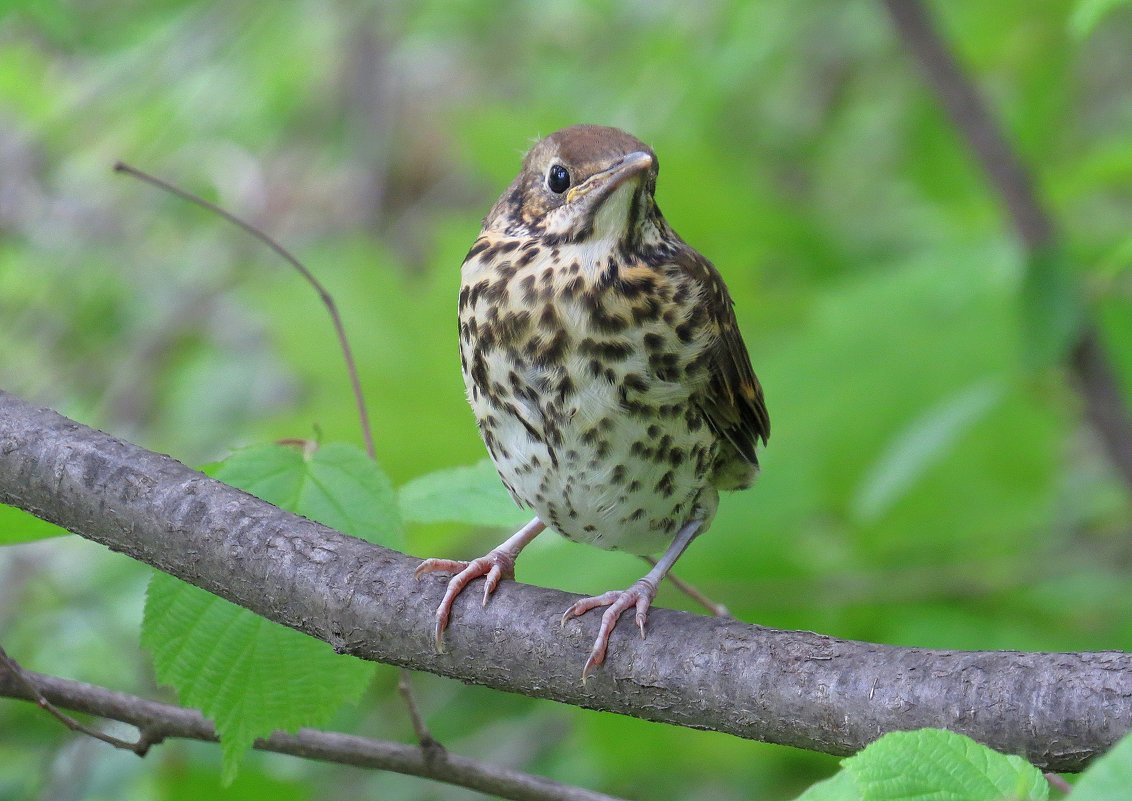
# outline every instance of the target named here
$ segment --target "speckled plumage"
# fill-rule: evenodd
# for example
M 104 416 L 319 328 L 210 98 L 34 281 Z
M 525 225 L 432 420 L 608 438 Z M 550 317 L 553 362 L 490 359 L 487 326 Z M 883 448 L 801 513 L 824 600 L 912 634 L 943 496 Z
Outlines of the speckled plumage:
M 648 555 L 669 548 L 681 527 L 694 523 L 687 541 L 707 528 L 716 512 L 719 490 L 748 488 L 757 473 L 756 445 L 770 435 L 763 395 L 740 337 L 727 288 L 712 264 L 681 240 L 664 219 L 654 199 L 658 160 L 650 148 L 622 130 L 597 126 L 574 126 L 540 140 L 526 156 L 521 172 L 484 220 L 483 230 L 464 260 L 459 301 L 459 339 L 464 382 L 479 428 L 501 478 L 517 502 L 534 510 L 539 520 L 571 540 Z M 566 170 L 569 188 L 559 192 L 552 189 L 554 170 Z M 507 552 L 501 573 L 510 576 L 514 556 L 533 534 Z M 451 569 L 456 564 L 437 559 L 428 569 Z M 638 603 L 638 623 L 643 627 L 643 611 Z

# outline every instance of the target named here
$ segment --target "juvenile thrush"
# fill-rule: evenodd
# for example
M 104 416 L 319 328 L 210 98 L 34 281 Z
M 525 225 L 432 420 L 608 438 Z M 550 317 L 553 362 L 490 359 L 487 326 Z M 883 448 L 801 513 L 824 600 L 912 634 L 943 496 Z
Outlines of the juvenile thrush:
M 454 573 L 436 613 L 435 637 L 439 649 L 455 598 L 474 578 L 485 577 L 484 604 L 503 578 L 513 578 L 517 554 L 548 526 L 570 540 L 645 555 L 665 550 L 653 569 L 628 589 L 580 600 L 564 612 L 563 621 L 607 605 L 582 678 L 604 661 L 611 634 L 622 612 L 634 607 L 641 635 L 659 583 L 695 537 L 707 530 L 718 508 L 718 491 L 749 488 L 758 470 L 756 445 L 768 439 L 770 427 L 761 387 L 752 369 L 724 282 L 712 264 L 675 234 L 654 200 L 659 161 L 651 147 L 613 127 L 576 125 L 542 138 L 526 155 L 521 172 L 490 211 L 463 264 L 459 309 L 461 364 L 469 401 L 493 463 L 514 500 L 538 516 L 489 554 L 469 562 L 428 558 L 416 569 L 417 576 L 434 571 Z

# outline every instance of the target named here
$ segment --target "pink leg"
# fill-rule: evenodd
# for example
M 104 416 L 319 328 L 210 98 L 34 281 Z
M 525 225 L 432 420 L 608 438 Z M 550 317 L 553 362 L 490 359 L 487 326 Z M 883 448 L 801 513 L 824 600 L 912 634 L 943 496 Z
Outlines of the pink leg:
M 489 598 L 503 578 L 514 579 L 514 564 L 517 556 L 546 526 L 536 517 L 513 536 L 484 556 L 468 562 L 433 558 L 425 560 L 418 566 L 414 574 L 418 580 L 423 574 L 437 571 L 454 573 L 447 586 L 447 590 L 436 612 L 435 639 L 438 652 L 444 652 L 442 636 L 447 625 L 455 600 L 471 581 L 482 576 L 486 576 L 482 605 L 486 606 Z
M 678 532 L 671 545 L 648 573 L 626 590 L 607 592 L 601 595 L 582 599 L 571 606 L 562 616 L 562 623 L 600 606 L 610 607 L 603 613 L 598 634 L 582 672 L 583 683 L 594 669 L 604 662 L 611 634 L 623 612 L 634 606 L 636 610 L 635 621 L 643 638 L 648 609 L 655 597 L 659 584 L 701 529 L 703 521 L 695 520 L 689 522 Z

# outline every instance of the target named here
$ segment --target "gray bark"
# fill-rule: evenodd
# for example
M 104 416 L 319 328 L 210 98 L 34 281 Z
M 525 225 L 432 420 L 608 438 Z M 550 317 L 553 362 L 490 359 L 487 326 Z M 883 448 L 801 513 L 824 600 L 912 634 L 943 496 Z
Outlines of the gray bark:
M 506 581 L 484 610 L 473 591 L 459 598 L 446 639 L 448 653 L 437 654 L 432 641 L 433 614 L 445 586 L 441 577 L 412 578 L 417 559 L 342 534 L 279 509 L 161 456 L 0 392 L 0 502 L 11 504 L 219 595 L 261 615 L 329 642 L 340 652 L 534 697 L 840 755 L 855 752 L 884 732 L 934 726 L 962 732 L 998 750 L 1022 755 L 1045 770 L 1078 770 L 1132 728 L 1132 655 L 1120 652 L 1078 653 L 968 652 L 904 648 L 840 640 L 806 632 L 782 631 L 662 609 L 651 612 L 647 639 L 640 641 L 631 625 L 615 634 L 608 662 L 584 686 L 578 677 L 598 624 L 592 615 L 559 628 L 560 613 L 578 596 Z

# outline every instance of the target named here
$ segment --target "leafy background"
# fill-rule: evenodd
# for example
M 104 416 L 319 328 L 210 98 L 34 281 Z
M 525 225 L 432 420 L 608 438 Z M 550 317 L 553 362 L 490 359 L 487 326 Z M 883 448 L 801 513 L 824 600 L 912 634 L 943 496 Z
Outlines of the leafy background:
M 209 4 L 164 0 L 139 6 L 31 1 L 0 4 L 0 387 L 196 465 L 241 447 L 288 437 L 361 442 L 340 355 L 319 301 L 286 267 L 218 221 L 109 170 L 117 158 L 171 178 L 267 228 L 298 253 L 335 294 L 360 361 L 382 465 L 397 486 L 435 470 L 476 463 L 484 454 L 462 396 L 453 314 L 458 266 L 485 213 L 534 136 L 580 120 L 620 125 L 653 144 L 662 161 L 659 201 L 672 224 L 724 272 L 775 423 L 757 488 L 725 499 L 713 529 L 677 568 L 746 621 L 899 644 L 949 648 L 1132 649 L 1132 502 L 1080 416 L 1080 403 L 1061 369 L 1032 367 L 1021 295 L 1023 259 L 990 193 L 874 2 L 444 2 Z M 1132 392 L 1132 11 L 1122 2 L 937 2 L 941 25 L 1035 173 L 1130 396 Z M 436 736 L 452 750 L 629 797 L 664 799 L 788 798 L 838 768 L 833 758 L 523 699 L 421 675 L 417 690 Z M 144 760 L 67 734 L 31 705 L 0 702 L 0 797 L 111 799 L 467 798 L 471 793 L 413 779 L 251 754 L 230 787 L 219 789 L 221 752 L 211 744 L 165 743 Z M 67 536 L 0 550 L 0 642 L 28 668 L 170 699 L 137 635 L 150 571 L 88 542 Z M 642 572 L 639 560 L 543 538 L 519 562 L 520 579 L 587 594 L 626 584 Z M 391 668 L 380 667 L 356 706 L 338 710 L 328 725 L 366 735 L 410 739 Z M 403 548 L 418 555 L 474 556 L 503 538 L 501 530 L 433 523 L 408 525 Z M 30 539 L 43 533 L 0 509 L 0 540 Z M 668 587 L 658 603 L 694 608 Z

